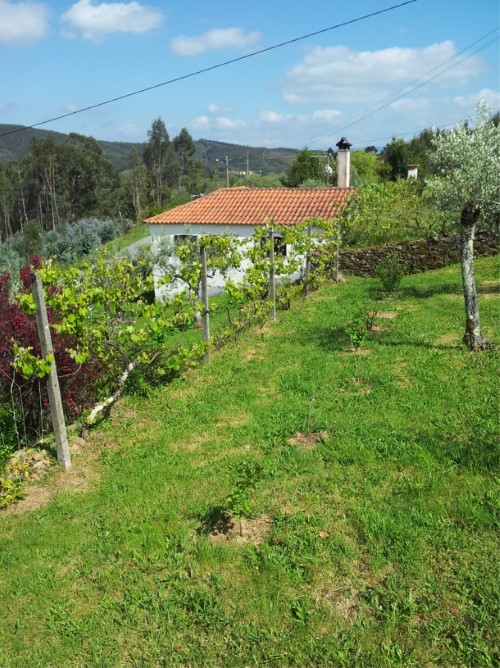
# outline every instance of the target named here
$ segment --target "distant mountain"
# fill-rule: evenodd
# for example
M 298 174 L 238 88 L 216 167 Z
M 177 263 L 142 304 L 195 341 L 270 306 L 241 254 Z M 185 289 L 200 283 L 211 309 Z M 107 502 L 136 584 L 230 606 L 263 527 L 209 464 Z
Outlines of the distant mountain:
M 226 157 L 231 172 L 246 171 L 247 167 L 251 171 L 264 174 L 284 171 L 288 162 L 294 158 L 297 153 L 297 149 L 280 148 L 270 149 L 262 147 L 250 147 L 203 139 L 195 141 L 196 147 L 195 157 L 206 167 L 213 169 L 221 176 L 225 175 L 226 165 Z M 26 128 L 27 129 L 0 137 L 0 163 L 18 159 L 29 152 L 33 137 L 39 140 L 45 139 L 48 135 L 52 135 L 56 141 L 64 141 L 69 135 L 56 132 L 38 129 Z M 120 142 L 114 142 L 97 140 L 103 151 L 103 155 L 112 162 L 118 171 L 123 171 L 132 167 L 130 156 L 133 148 L 141 155 L 144 143 Z M 0 135 L 17 130 L 21 130 L 24 126 L 0 124 Z

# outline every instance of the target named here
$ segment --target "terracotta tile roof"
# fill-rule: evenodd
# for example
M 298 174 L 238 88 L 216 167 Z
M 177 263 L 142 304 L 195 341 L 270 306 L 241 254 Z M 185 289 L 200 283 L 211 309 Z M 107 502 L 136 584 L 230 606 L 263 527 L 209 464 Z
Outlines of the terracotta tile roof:
M 311 216 L 330 220 L 345 206 L 347 195 L 355 190 L 351 188 L 314 188 L 306 189 L 233 187 L 220 189 L 190 202 L 149 218 L 145 222 L 152 224 L 179 224 L 262 225 L 271 220 L 278 224 L 299 224 Z

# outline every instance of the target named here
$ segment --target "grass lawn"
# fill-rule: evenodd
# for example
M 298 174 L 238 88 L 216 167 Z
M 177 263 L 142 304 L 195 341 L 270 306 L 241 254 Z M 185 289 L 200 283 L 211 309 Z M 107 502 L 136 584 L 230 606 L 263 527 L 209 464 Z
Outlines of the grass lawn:
M 134 226 L 129 232 L 105 244 L 106 248 L 113 252 L 119 252 L 135 242 L 143 238 L 148 236 L 149 232 L 148 225 L 144 223 Z
M 74 455 L 74 469 L 69 474 L 55 473 L 30 492 L 26 500 L 0 516 L 0 667 L 166 666 L 203 667 L 232 666 L 419 667 L 495 666 L 499 664 L 498 631 L 498 351 L 469 354 L 461 344 L 464 321 L 459 266 L 406 278 L 396 298 L 379 301 L 376 326 L 357 353 L 352 352 L 344 327 L 361 305 L 371 301 L 376 281 L 351 278 L 344 284 L 326 286 L 278 317 L 278 322 L 249 332 L 212 358 L 214 362 L 159 390 L 149 400 L 125 397 L 80 453 Z M 498 261 L 490 258 L 476 262 L 483 333 L 498 340 Z M 244 517 L 226 515 L 229 509 L 244 511 Z

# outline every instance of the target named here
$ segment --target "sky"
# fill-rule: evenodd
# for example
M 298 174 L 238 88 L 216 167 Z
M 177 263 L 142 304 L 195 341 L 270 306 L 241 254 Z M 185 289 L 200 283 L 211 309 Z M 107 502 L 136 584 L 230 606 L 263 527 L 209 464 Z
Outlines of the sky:
M 67 114 L 73 114 L 38 126 L 42 129 L 85 134 L 101 140 L 144 142 L 154 119 L 162 118 L 172 139 L 185 126 L 194 139 L 209 139 L 251 146 L 328 149 L 344 136 L 357 148 L 373 145 L 382 147 L 394 137 L 409 139 L 431 125 L 443 128 L 472 117 L 478 98 L 485 99 L 494 112 L 500 108 L 500 0 L 418 0 L 368 18 L 361 18 L 399 4 L 405 0 L 251 0 L 144 0 L 123 1 L 79 0 L 24 1 L 0 0 L 0 124 L 34 125 Z M 147 88 L 153 89 L 84 111 L 79 110 Z M 291 41 L 295 41 L 250 57 L 243 56 Z M 217 65 L 244 57 L 221 68 Z M 187 77 L 166 85 L 157 85 L 182 77 Z

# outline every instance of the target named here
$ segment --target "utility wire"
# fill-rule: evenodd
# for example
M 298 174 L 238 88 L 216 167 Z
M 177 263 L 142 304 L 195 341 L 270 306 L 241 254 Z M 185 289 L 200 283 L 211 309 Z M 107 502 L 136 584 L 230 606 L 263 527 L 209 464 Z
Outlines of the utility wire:
M 377 102 L 377 107 L 369 111 L 359 118 L 344 126 L 328 133 L 312 139 L 309 143 L 313 144 L 318 141 L 333 134 L 338 134 L 358 123 L 386 108 L 395 102 L 409 95 L 454 67 L 468 59 L 488 46 L 498 40 L 498 36 L 484 44 L 469 54 L 457 61 L 455 60 L 463 53 L 499 30 L 497 26 L 496 28 L 482 36 L 482 37 L 470 44 L 453 56 L 447 59 L 409 83 L 383 98 Z M 451 61 L 456 61 L 444 69 L 442 69 L 433 76 L 428 78 L 421 82 L 417 83 L 422 79 Z M 394 97 L 398 92 L 407 90 L 401 95 Z
M 103 106 L 162 87 L 215 70 L 276 49 L 349 25 L 380 15 L 413 3 L 419 0 L 406 0 L 405 2 L 352 19 L 308 34 L 285 41 L 215 65 L 208 67 L 147 87 L 125 94 L 70 112 L 27 126 L 6 132 L 0 135 L 2 137 L 31 129 Z

